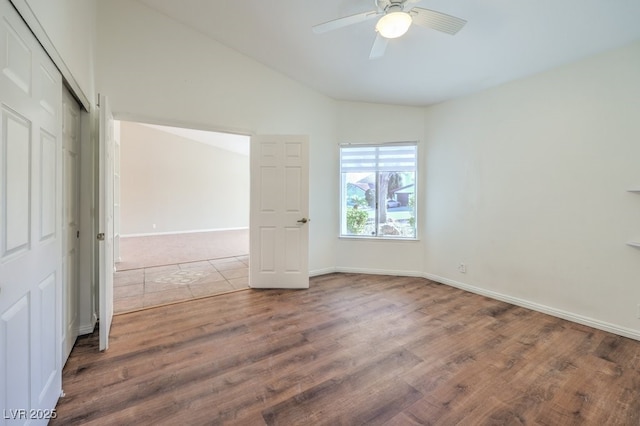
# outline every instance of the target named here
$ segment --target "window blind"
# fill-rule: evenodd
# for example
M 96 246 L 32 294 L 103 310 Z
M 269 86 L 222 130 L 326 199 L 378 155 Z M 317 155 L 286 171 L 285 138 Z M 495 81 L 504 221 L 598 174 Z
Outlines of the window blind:
M 408 172 L 415 171 L 417 166 L 417 144 L 392 144 L 390 145 L 376 145 L 378 146 L 366 145 L 357 146 L 349 145 L 341 146 L 340 153 L 340 168 L 342 173 L 346 173 L 373 172 L 377 171 L 386 172 Z

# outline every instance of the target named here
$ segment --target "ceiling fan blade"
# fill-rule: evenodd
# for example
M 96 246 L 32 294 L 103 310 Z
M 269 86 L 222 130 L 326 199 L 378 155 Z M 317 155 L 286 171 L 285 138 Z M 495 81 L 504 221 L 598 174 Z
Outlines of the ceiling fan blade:
M 369 59 L 376 59 L 381 57 L 384 55 L 388 42 L 387 38 L 383 37 L 379 34 L 377 34 L 370 53 Z
M 314 33 L 319 34 L 327 32 L 341 28 L 347 26 L 363 22 L 372 18 L 379 15 L 378 11 L 369 11 L 337 19 L 313 26 L 312 29 Z
M 422 26 L 440 31 L 449 34 L 453 35 L 463 28 L 467 21 L 463 19 L 435 11 L 418 7 L 414 7 L 410 12 L 413 19 L 413 23 Z

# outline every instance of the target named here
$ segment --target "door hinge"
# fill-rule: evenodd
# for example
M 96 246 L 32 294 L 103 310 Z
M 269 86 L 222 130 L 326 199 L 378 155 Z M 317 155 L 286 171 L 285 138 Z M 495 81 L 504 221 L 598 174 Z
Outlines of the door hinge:
M 76 236 L 76 238 L 79 238 L 79 235 L 80 233 L 78 229 Z
M 103 233 L 98 233 L 97 235 L 97 239 L 100 241 L 104 241 L 105 239 L 105 234 Z

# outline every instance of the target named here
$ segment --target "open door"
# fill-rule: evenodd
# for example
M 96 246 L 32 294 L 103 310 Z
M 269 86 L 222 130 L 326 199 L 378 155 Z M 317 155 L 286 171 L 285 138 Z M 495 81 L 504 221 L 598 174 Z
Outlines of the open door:
M 114 149 L 115 143 L 113 118 L 107 97 L 99 94 L 99 153 L 98 164 L 99 173 L 98 182 L 99 186 L 98 193 L 98 213 L 99 231 L 98 235 L 99 255 L 99 346 L 101 351 L 108 349 L 110 329 L 113 315 L 113 291 L 114 255 L 113 246 L 114 224 L 114 204 L 113 200 L 114 188 Z
M 249 286 L 253 288 L 309 288 L 308 257 L 309 225 L 308 210 L 308 136 L 288 136 L 257 136 L 251 138 L 250 156 L 251 160 L 250 231 L 250 269 Z

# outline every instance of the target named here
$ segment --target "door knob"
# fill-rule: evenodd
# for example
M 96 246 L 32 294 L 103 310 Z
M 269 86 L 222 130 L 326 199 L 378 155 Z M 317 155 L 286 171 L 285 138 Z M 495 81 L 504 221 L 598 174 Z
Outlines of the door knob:
M 297 221 L 297 223 L 301 223 L 304 224 L 310 221 L 310 219 L 304 218 L 301 219 Z

